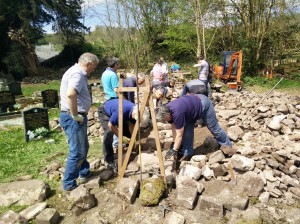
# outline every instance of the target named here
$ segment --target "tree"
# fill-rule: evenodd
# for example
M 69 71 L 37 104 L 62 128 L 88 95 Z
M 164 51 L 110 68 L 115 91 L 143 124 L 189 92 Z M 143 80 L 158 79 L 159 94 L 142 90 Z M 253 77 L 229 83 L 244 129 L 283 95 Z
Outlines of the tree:
M 224 0 L 220 2 L 221 20 L 225 29 L 224 42 L 224 48 L 235 49 L 243 49 L 246 55 L 244 67 L 248 74 L 252 75 L 256 75 L 260 64 L 263 63 L 265 56 L 270 53 L 270 48 L 268 39 L 280 39 L 281 34 L 271 37 L 270 34 L 274 32 L 272 24 L 280 18 L 284 18 L 284 14 L 289 13 L 291 16 L 296 3 L 295 1 L 288 1 L 284 0 L 280 1 L 269 0 L 261 1 L 256 0 L 252 1 L 248 0 Z M 274 42 L 272 46 L 277 46 Z
M 25 76 L 38 74 L 37 69 L 39 65 L 34 50 L 34 45 L 37 41 L 39 39 L 43 37 L 43 31 L 42 26 L 55 20 L 56 24 L 53 29 L 62 33 L 66 40 L 66 44 L 70 44 L 75 39 L 82 39 L 81 30 L 86 28 L 78 21 L 81 18 L 80 9 L 81 0 L 67 0 L 61 1 L 39 0 L 26 1 L 8 0 L 0 0 L 0 33 L 1 41 L 0 45 L 1 49 L 0 58 L 0 71 L 14 75 L 16 79 L 21 79 Z

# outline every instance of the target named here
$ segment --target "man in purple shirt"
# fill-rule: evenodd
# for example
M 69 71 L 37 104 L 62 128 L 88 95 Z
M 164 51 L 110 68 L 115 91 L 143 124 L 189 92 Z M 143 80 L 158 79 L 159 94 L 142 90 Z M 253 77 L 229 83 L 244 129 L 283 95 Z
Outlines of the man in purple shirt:
M 220 126 L 217 120 L 214 108 L 210 100 L 205 96 L 201 94 L 193 94 L 189 95 L 185 95 L 159 108 L 157 112 L 156 117 L 158 121 L 166 121 L 171 123 L 172 129 L 173 134 L 174 144 L 173 148 L 168 151 L 166 155 L 166 160 L 173 156 L 177 159 L 179 149 L 181 146 L 181 150 L 182 156 L 181 161 L 190 159 L 194 153 L 193 149 L 194 133 L 194 128 L 195 124 L 198 119 L 202 119 L 207 126 L 210 131 L 214 136 L 220 145 L 233 146 L 224 130 Z

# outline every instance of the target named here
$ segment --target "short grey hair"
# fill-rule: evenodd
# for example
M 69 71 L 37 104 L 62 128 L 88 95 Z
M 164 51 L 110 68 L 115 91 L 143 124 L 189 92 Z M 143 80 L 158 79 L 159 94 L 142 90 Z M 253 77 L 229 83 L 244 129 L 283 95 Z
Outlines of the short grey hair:
M 111 68 L 114 68 L 115 65 L 120 64 L 120 59 L 116 57 L 110 57 L 108 58 L 107 59 L 107 66 Z
M 140 122 L 141 126 L 146 126 L 149 122 L 150 114 L 148 108 L 145 108 L 144 112 L 140 118 Z M 132 112 L 134 117 L 133 117 L 137 122 L 138 118 L 138 115 L 139 113 L 137 105 L 136 105 L 133 107 L 133 111 Z
M 139 73 L 138 74 L 138 78 L 142 80 L 145 80 L 145 73 L 141 72 Z
M 97 56 L 91 53 L 88 52 L 83 54 L 79 57 L 78 61 L 79 63 L 86 64 L 88 63 L 97 64 L 99 63 L 99 60 Z
M 163 105 L 159 107 L 158 108 L 156 112 L 156 118 L 158 122 L 163 122 L 166 115 L 171 113 L 170 108 L 165 105 Z

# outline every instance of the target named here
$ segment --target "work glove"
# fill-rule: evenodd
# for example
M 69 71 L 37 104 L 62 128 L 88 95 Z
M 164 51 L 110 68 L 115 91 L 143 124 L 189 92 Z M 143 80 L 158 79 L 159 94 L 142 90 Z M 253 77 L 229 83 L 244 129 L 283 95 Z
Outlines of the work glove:
M 77 115 L 72 115 L 72 118 L 80 124 L 82 124 L 84 120 L 83 116 L 79 114 Z
M 125 136 L 123 136 L 122 141 L 122 143 L 127 145 L 128 143 L 129 145 L 130 140 L 131 139 Z
M 178 158 L 178 150 L 177 152 L 174 148 L 170 148 L 172 149 L 169 149 L 165 156 L 165 159 L 170 159 L 173 155 L 174 160 L 177 160 Z

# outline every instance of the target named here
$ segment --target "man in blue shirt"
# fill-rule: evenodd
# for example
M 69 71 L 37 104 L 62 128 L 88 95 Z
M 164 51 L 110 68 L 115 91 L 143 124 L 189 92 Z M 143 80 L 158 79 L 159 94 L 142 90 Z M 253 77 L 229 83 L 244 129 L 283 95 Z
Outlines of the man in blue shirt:
M 113 135 L 118 136 L 118 129 L 119 103 L 119 99 L 114 99 L 107 101 L 102 105 L 98 109 L 98 113 L 99 121 L 104 131 L 103 142 L 103 148 L 104 160 L 108 167 L 113 169 L 116 174 L 117 170 L 117 167 L 114 161 L 114 153 L 112 144 L 113 140 Z M 130 138 L 136 121 L 138 116 L 138 109 L 136 105 L 129 101 L 123 99 L 123 135 Z M 141 123 L 147 122 L 149 118 L 149 113 L 146 109 L 141 119 Z
M 63 190 L 70 191 L 77 187 L 77 181 L 78 176 L 81 183 L 85 182 L 90 175 L 90 166 L 87 157 L 89 146 L 87 134 L 87 114 L 91 106 L 91 97 L 88 88 L 88 78 L 95 69 L 99 61 L 96 55 L 89 53 L 84 53 L 79 58 L 77 63 L 66 71 L 62 78 L 60 89 L 61 105 L 60 120 L 60 124 L 64 131 L 67 137 L 69 146 L 69 151 L 63 181 Z
M 104 72 L 103 73 L 101 79 L 105 95 L 105 99 L 108 100 L 117 98 L 118 89 L 119 85 L 119 80 L 116 72 L 117 72 L 118 67 L 120 62 L 119 58 L 113 57 L 107 59 L 107 66 L 108 66 Z
M 156 117 L 158 121 L 165 121 L 171 123 L 172 129 L 173 134 L 174 144 L 173 148 L 168 151 L 166 155 L 166 160 L 173 156 L 177 159 L 179 149 L 181 148 L 181 152 L 183 156 L 181 159 L 181 161 L 190 159 L 194 153 L 193 149 L 194 133 L 194 128 L 195 124 L 198 119 L 202 119 L 207 126 L 207 127 L 214 136 L 220 145 L 230 146 L 231 148 L 232 144 L 224 130 L 220 126 L 217 120 L 215 111 L 213 106 L 210 100 L 205 96 L 201 94 L 192 95 L 186 95 L 176 99 L 165 105 L 159 108 Z
M 107 59 L 107 66 L 108 66 L 104 72 L 103 73 L 101 79 L 105 95 L 105 99 L 108 100 L 119 98 L 118 97 L 117 93 L 118 95 L 119 79 L 117 73 L 116 73 L 119 66 L 120 61 L 119 58 L 113 57 L 111 57 Z M 115 135 L 114 138 L 113 144 L 115 148 L 117 147 L 118 143 L 118 139 Z

